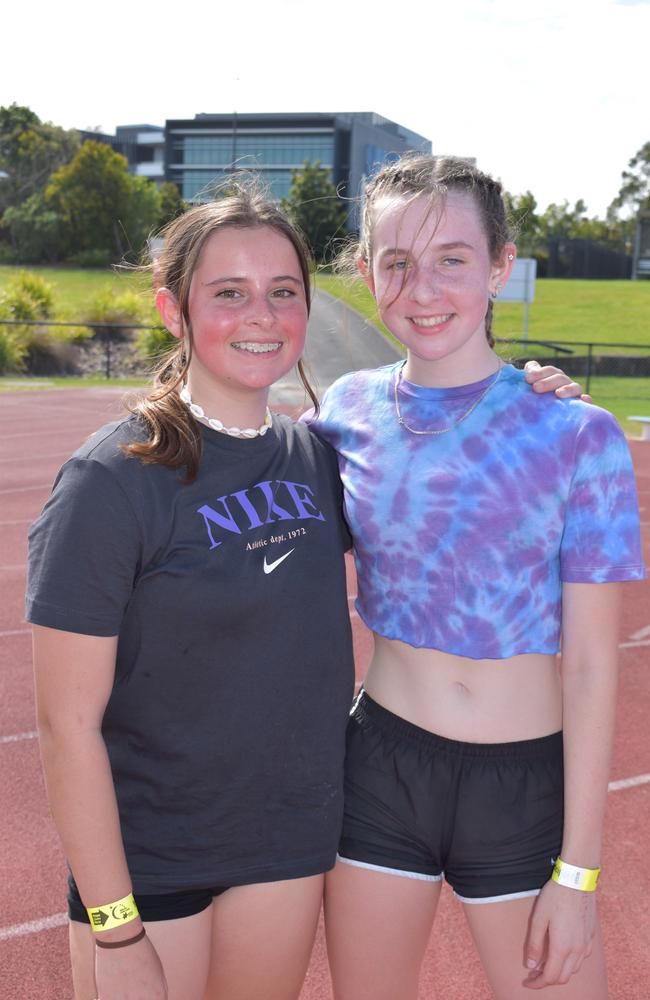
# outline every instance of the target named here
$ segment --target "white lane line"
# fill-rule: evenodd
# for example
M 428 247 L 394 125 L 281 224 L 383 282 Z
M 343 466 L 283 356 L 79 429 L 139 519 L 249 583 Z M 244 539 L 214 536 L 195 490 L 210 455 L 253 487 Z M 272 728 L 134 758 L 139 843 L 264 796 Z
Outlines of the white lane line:
M 26 634 L 31 634 L 31 628 L 26 628 L 24 629 L 0 630 L 0 638 L 7 636 L 21 635 Z
M 650 624 L 640 629 L 636 632 L 631 635 L 630 638 L 632 640 L 639 640 L 647 638 L 650 638 Z
M 67 913 L 59 913 L 54 915 L 25 923 L 12 925 L 5 927 L 0 927 L 0 941 L 22 936 L 67 925 L 68 921 L 68 917 Z
M 29 740 L 38 738 L 38 734 L 35 730 L 21 733 L 0 737 L 0 745 Z
M 650 774 L 643 774 L 637 776 L 610 782 L 608 786 L 608 791 L 612 792 L 626 789 L 650 783 Z
M 52 483 L 48 482 L 49 483 L 40 484 L 29 486 L 0 490 L 0 495 L 7 495 L 47 489 L 51 491 Z
M 650 646 L 650 639 L 646 639 L 648 640 L 643 640 L 623 643 L 619 644 L 619 649 L 641 647 Z

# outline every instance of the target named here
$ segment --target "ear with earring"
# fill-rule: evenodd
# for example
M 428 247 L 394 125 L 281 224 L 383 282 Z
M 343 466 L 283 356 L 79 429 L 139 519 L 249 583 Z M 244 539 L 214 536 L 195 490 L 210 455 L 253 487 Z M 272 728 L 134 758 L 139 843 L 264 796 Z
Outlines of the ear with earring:
M 496 283 L 495 287 L 490 293 L 492 299 L 496 299 L 502 287 L 502 283 Z M 514 261 L 514 253 L 508 253 L 507 257 L 508 261 Z

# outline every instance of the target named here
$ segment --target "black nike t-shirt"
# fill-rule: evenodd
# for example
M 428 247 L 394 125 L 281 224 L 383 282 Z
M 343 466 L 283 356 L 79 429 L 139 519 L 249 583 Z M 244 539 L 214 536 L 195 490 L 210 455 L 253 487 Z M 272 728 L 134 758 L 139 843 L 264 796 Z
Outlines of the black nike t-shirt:
M 151 893 L 222 884 L 241 884 L 317 874 L 334 864 L 342 813 L 342 780 L 345 730 L 354 676 L 343 554 L 350 542 L 342 513 L 342 496 L 334 452 L 303 426 L 276 415 L 266 436 L 241 441 L 204 428 L 204 451 L 198 478 L 185 486 L 179 472 L 124 456 L 120 446 L 142 436 L 136 417 L 107 425 L 90 438 L 61 469 L 44 510 L 31 529 L 26 617 L 33 623 L 83 634 L 119 637 L 115 681 L 102 725 L 112 767 L 128 863 L 136 892 Z

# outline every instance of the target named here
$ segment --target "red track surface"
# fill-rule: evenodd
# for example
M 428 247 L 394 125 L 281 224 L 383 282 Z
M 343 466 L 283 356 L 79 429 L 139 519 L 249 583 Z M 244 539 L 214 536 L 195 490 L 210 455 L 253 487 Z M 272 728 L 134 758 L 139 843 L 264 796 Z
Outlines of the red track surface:
M 45 501 L 57 468 L 88 434 L 118 413 L 120 392 L 112 389 L 33 391 L 0 395 L 0 943 L 0 1000 L 70 1000 L 71 990 L 64 919 L 64 862 L 46 804 L 34 731 L 30 638 L 23 614 L 27 528 Z M 629 588 L 621 635 L 621 678 L 617 736 L 612 781 L 641 777 L 637 784 L 611 790 L 606 826 L 603 878 L 599 892 L 605 930 L 612 1000 L 647 1000 L 650 996 L 650 854 L 648 847 L 650 808 L 650 581 Z M 465 928 L 462 909 L 446 890 L 423 972 L 421 998 L 444 1000 L 489 1000 L 490 995 Z M 642 512 L 646 564 L 650 565 L 650 443 L 631 442 Z M 322 931 L 318 938 L 301 1000 L 331 1000 Z M 362 678 L 370 652 L 370 638 L 357 617 L 353 615 L 358 678 Z M 353 571 L 350 575 L 350 594 L 354 587 Z

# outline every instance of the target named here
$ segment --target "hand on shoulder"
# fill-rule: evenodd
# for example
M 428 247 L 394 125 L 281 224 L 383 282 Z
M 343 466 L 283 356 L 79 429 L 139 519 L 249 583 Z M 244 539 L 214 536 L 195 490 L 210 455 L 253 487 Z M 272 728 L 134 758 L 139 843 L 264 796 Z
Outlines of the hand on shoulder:
M 592 403 L 592 397 L 588 394 L 582 392 L 582 386 L 573 380 L 560 369 L 552 365 L 542 366 L 536 361 L 532 360 L 527 362 L 524 369 L 526 373 L 525 378 L 535 392 L 542 393 L 553 391 L 558 398 L 579 398 L 588 403 Z

